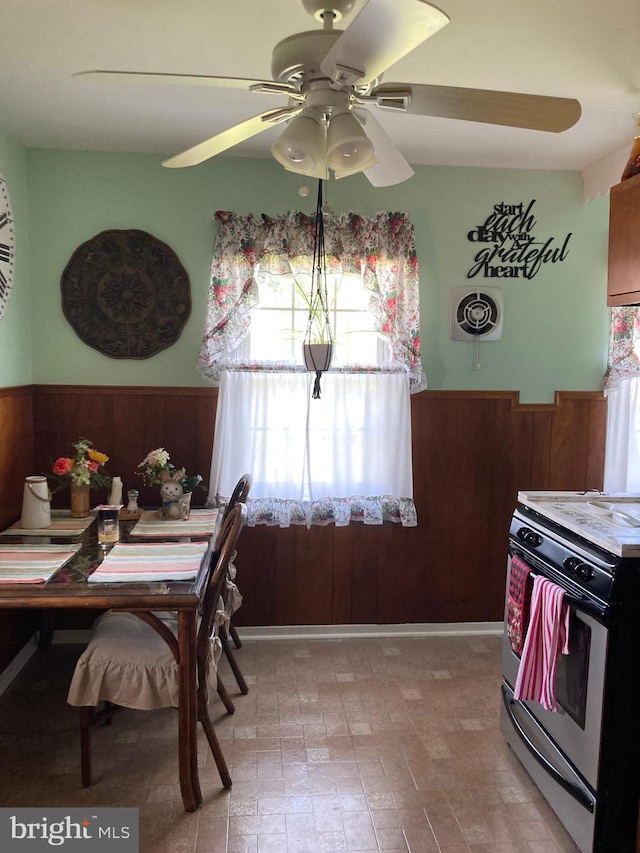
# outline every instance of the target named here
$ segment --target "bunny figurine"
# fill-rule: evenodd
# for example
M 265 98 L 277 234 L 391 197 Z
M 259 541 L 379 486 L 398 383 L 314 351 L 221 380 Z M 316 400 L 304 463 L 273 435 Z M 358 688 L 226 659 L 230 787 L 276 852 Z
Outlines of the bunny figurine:
M 167 471 L 162 471 L 163 482 L 160 488 L 162 503 L 161 513 L 163 517 L 170 519 L 180 519 L 184 517 L 184 513 L 180 499 L 183 495 L 183 488 L 180 481 L 183 475 L 183 471 L 175 471 L 172 475 Z

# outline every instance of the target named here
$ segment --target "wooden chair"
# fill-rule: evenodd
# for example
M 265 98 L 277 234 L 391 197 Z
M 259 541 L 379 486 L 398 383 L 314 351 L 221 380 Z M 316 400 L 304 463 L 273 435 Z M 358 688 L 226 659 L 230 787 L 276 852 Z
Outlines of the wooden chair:
M 175 611 L 158 613 L 108 611 L 96 620 L 90 642 L 76 664 L 67 701 L 80 709 L 81 778 L 83 787 L 91 786 L 91 727 L 95 717 L 95 709 L 100 701 L 140 710 L 167 707 L 177 707 L 179 646 L 177 640 L 177 615 Z M 197 670 L 197 717 L 203 727 L 224 787 L 230 789 L 232 781 L 208 711 L 209 687 L 215 684 L 219 692 L 221 683 L 217 678 L 217 664 L 221 649 L 216 614 L 221 594 L 226 583 L 229 563 L 246 517 L 246 505 L 239 504 L 225 518 L 210 558 L 206 590 L 202 598 L 196 646 Z
M 229 636 L 237 648 L 241 648 L 242 643 L 232 622 L 232 616 L 242 602 L 242 597 L 235 583 L 236 570 L 234 565 L 235 553 L 231 559 L 229 570 L 229 579 L 223 592 L 224 608 L 228 618 L 226 624 L 219 625 L 219 634 L 223 650 L 241 693 L 247 694 L 249 690 L 231 647 Z M 252 483 L 252 475 L 246 472 L 239 479 L 226 506 L 223 517 L 223 521 L 237 504 L 246 504 Z

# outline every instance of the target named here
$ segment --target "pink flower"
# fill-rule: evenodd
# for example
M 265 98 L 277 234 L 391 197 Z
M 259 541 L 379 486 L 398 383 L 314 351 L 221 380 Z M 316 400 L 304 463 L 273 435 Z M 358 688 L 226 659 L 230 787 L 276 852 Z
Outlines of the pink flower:
M 88 470 L 92 473 L 97 473 L 98 471 L 99 466 L 97 462 L 93 461 L 89 461 L 88 460 L 87 465 Z
M 616 317 L 614 324 L 614 333 L 621 334 L 626 333 L 628 328 L 626 321 L 621 317 Z
M 62 476 L 67 475 L 70 471 L 73 464 L 73 460 L 69 458 L 63 457 L 59 457 L 55 462 L 52 469 L 54 474 Z

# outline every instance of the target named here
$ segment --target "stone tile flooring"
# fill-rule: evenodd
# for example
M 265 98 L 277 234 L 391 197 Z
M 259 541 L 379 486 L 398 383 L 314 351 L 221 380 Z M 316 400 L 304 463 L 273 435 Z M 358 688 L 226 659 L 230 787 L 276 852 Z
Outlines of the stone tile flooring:
M 232 792 L 224 792 L 202 731 L 198 745 L 204 804 L 195 814 L 183 812 L 177 776 L 177 713 L 171 709 L 152 712 L 117 710 L 111 727 L 93 730 L 94 784 L 88 790 L 80 787 L 78 713 L 66 704 L 66 691 L 80 646 L 54 645 L 38 651 L 0 699 L 0 806 L 134 806 L 140 808 L 140 853 L 321 853 L 325 851 L 385 851 L 391 853 L 575 853 L 577 848 L 503 741 L 499 730 L 500 640 L 492 636 L 459 637 L 246 641 L 236 654 L 251 691 L 241 696 L 224 659 L 221 674 L 237 708 L 230 717 L 216 698 L 212 709 L 217 732 L 234 780 Z

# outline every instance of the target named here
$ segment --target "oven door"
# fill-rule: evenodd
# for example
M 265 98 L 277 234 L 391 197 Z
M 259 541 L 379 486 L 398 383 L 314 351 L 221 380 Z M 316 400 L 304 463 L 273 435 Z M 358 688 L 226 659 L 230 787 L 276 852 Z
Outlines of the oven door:
M 597 787 L 608 632 L 602 621 L 601 605 L 586 598 L 582 602 L 574 595 L 567 595 L 570 602 L 569 655 L 559 655 L 556 673 L 556 694 L 558 710 L 554 712 L 545 710 L 537 701 L 527 701 L 522 703 L 530 714 L 593 789 Z M 512 650 L 506 630 L 503 642 L 503 677 L 513 691 L 521 658 Z M 553 582 L 562 585 L 556 573 L 550 572 L 548 576 Z M 537 574 L 545 574 L 537 564 L 532 571 Z M 526 561 L 526 555 L 518 550 L 518 556 Z M 508 568 L 510 573 L 511 561 L 509 557 Z
M 594 841 L 597 799 L 594 793 L 539 724 L 526 705 L 514 699 L 513 692 L 507 683 L 502 684 L 502 704 L 500 716 L 500 726 L 506 740 L 541 792 L 558 816 L 582 853 L 591 853 Z

